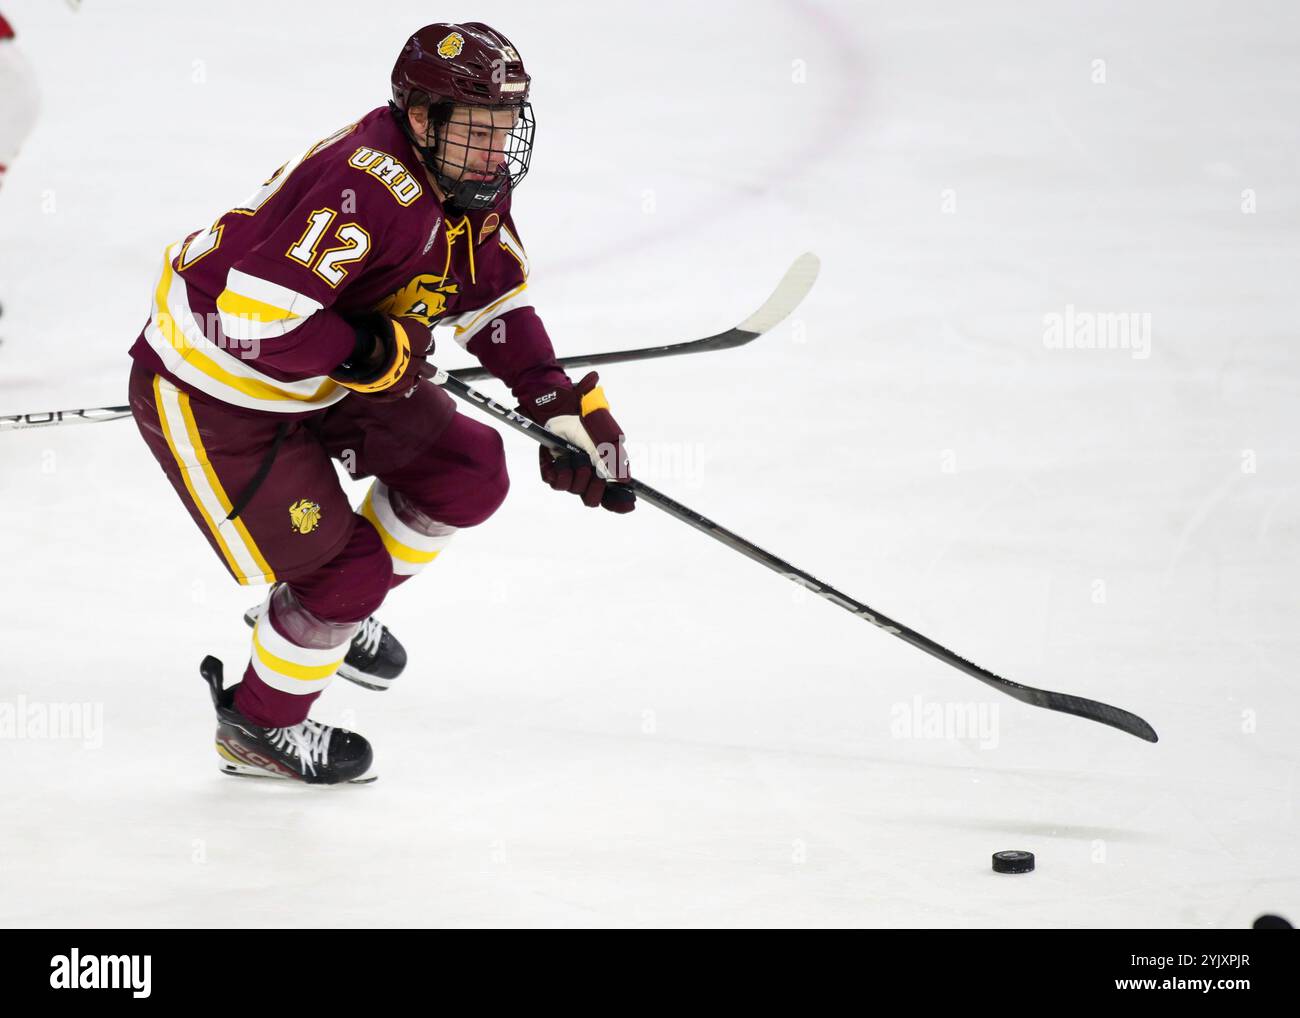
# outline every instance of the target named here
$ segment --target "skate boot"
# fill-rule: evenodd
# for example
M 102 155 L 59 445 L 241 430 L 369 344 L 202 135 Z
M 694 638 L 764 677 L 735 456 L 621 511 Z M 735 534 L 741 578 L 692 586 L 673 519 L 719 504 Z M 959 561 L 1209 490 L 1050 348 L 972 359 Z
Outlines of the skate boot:
M 407 657 L 404 647 L 376 617 L 372 616 L 362 621 L 337 674 L 367 689 L 379 691 L 388 690 L 407 665 Z M 252 628 L 263 608 L 259 605 L 247 610 L 244 615 L 245 622 Z
M 263 728 L 246 719 L 234 706 L 235 686 L 223 690 L 223 666 L 220 660 L 208 655 L 201 664 L 201 673 L 210 688 L 218 719 L 216 746 L 222 772 L 233 775 L 281 778 L 312 784 L 369 783 L 378 776 L 369 772 L 373 757 L 371 745 L 362 735 L 307 719 L 294 727 Z

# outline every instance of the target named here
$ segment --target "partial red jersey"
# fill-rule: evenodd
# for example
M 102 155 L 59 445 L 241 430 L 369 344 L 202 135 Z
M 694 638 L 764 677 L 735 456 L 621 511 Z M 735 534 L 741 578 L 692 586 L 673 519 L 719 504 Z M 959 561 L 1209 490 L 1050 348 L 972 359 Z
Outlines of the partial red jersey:
M 14 38 L 15 33 L 9 22 L 0 13 L 0 40 L 10 39 Z
M 382 107 L 311 147 L 276 171 L 244 204 L 227 212 L 208 227 L 169 247 L 155 288 L 151 318 L 130 353 L 185 388 L 249 409 L 285 413 L 313 411 L 341 400 L 350 392 L 327 376 L 353 353 L 356 336 L 345 315 L 376 309 L 435 325 L 454 325 L 456 339 L 513 386 L 524 374 L 545 376 L 558 372 L 549 338 L 527 299 L 528 261 L 511 217 L 509 195 L 497 208 L 449 217 L 389 108 Z M 501 321 L 511 343 L 489 342 L 487 324 Z

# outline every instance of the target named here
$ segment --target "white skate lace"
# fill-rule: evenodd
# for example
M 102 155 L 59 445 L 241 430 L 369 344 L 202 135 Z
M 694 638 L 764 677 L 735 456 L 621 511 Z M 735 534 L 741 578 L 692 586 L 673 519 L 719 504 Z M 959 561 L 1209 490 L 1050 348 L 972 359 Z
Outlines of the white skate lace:
M 361 628 L 353 640 L 354 647 L 361 647 L 368 654 L 372 655 L 377 652 L 382 635 L 383 625 L 372 615 L 362 623 Z
M 317 763 L 324 765 L 328 763 L 329 738 L 333 731 L 331 727 L 309 719 L 297 725 L 283 728 L 264 729 L 272 745 L 278 750 L 291 752 L 298 758 L 301 771 L 304 775 L 315 773 Z

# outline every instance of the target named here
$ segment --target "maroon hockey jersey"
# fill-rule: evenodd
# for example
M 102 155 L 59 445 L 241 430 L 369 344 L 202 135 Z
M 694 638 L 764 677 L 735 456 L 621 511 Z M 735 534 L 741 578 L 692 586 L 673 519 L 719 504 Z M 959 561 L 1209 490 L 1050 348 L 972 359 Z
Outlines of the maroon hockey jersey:
M 345 316 L 374 309 L 454 328 L 456 340 L 514 388 L 524 381 L 553 385 L 562 377 L 549 339 L 527 295 L 528 261 L 510 213 L 510 195 L 494 209 L 449 216 L 390 109 L 382 107 L 312 146 L 279 169 L 243 204 L 224 213 L 212 225 L 168 247 L 154 291 L 151 316 L 130 354 L 185 389 L 252 410 L 285 413 L 312 412 L 345 398 L 349 391 L 327 376 L 354 351 L 355 335 Z

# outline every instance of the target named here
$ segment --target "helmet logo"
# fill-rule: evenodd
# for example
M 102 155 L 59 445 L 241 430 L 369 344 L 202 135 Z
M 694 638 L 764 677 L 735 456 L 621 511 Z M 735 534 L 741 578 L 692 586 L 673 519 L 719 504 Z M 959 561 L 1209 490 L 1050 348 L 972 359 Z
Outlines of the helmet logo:
M 441 40 L 437 46 L 437 54 L 444 59 L 453 59 L 461 54 L 464 44 L 464 38 L 459 32 L 452 32 Z

